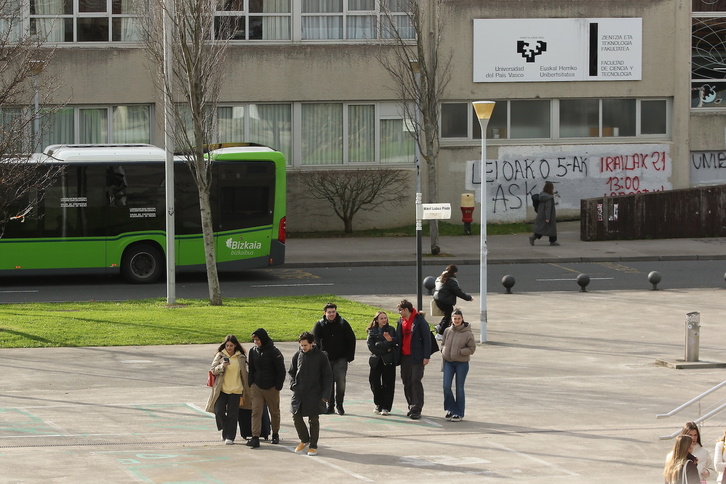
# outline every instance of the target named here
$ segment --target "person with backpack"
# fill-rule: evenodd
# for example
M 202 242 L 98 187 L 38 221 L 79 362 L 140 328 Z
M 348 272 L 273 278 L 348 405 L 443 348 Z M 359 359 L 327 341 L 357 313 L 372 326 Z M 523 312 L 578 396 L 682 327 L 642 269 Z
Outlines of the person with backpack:
M 441 275 L 435 280 L 435 288 L 433 298 L 436 304 L 444 314 L 443 318 L 436 328 L 438 335 L 443 335 L 444 330 L 450 325 L 452 313 L 458 297 L 467 301 L 472 301 L 474 297 L 463 292 L 459 285 L 456 275 L 458 272 L 458 267 L 452 264 L 447 266 Z
M 557 241 L 556 213 L 555 202 L 554 198 L 556 194 L 553 183 L 548 181 L 546 182 L 542 191 L 536 201 L 533 196 L 533 204 L 537 203 L 535 210 L 537 214 L 533 228 L 533 235 L 528 236 L 530 245 L 534 246 L 534 241 L 548 235 L 550 246 L 557 246 L 561 245 Z

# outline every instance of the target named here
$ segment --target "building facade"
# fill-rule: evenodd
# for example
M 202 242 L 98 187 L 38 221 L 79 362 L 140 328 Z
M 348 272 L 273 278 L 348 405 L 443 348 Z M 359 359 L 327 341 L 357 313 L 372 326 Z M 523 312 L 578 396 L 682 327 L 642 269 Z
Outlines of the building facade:
M 461 193 L 471 193 L 485 180 L 490 222 L 531 220 L 529 194 L 539 192 L 546 180 L 554 181 L 559 193 L 560 215 L 578 217 L 581 198 L 664 190 L 726 180 L 726 116 L 721 101 L 726 85 L 726 0 L 486 0 L 425 1 L 432 30 L 441 18 L 441 57 L 450 58 L 449 80 L 440 107 L 440 152 L 437 166 L 438 202 L 451 202 L 456 223 Z M 402 208 L 356 215 L 356 228 L 383 227 L 414 223 L 415 152 L 392 80 L 377 58 L 381 48 L 392 48 L 378 0 L 232 0 L 220 3 L 218 15 L 235 17 L 238 26 L 224 66 L 225 79 L 218 114 L 217 142 L 250 141 L 269 145 L 284 152 L 289 163 L 289 231 L 332 229 L 343 227 L 324 203 L 297 202 L 301 188 L 294 181 L 298 170 L 343 170 L 362 167 L 386 167 L 410 172 L 410 185 L 394 187 L 406 201 Z M 41 144 L 147 142 L 163 146 L 162 98 L 155 89 L 130 0 L 30 1 L 24 15 L 26 28 L 47 34 L 57 51 L 46 71 L 60 79 L 54 97 L 69 104 L 55 115 Z M 497 103 L 487 129 L 487 162 L 483 176 L 475 160 L 480 160 L 480 129 L 471 102 L 490 99 Z M 414 42 L 403 0 L 387 0 L 402 35 Z

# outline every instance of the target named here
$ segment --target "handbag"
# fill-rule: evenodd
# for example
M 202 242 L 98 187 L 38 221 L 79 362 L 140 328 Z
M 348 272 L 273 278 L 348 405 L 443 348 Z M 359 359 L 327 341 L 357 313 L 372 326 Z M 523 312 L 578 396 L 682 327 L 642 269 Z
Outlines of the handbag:
M 211 370 L 209 371 L 208 372 L 208 376 L 206 386 L 211 387 L 215 386 L 214 385 L 216 380 L 216 376 L 213 374 Z

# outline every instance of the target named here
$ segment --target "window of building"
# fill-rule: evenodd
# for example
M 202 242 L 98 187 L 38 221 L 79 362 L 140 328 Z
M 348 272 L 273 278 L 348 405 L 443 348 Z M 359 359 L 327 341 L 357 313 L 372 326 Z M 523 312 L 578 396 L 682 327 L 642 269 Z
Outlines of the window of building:
M 141 40 L 138 16 L 134 14 L 134 0 L 29 0 L 30 33 L 48 42 L 137 42 Z
M 291 40 L 291 24 L 292 14 L 290 0 L 217 0 L 217 11 L 215 19 L 215 37 L 234 40 Z
M 46 111 L 41 117 L 41 148 L 53 144 L 96 143 L 151 143 L 151 107 L 147 105 L 130 105 L 128 106 L 81 107 L 65 107 L 53 112 Z
M 669 134 L 669 102 L 664 99 L 586 99 L 549 100 L 498 100 L 487 126 L 487 139 L 554 139 L 652 136 L 665 137 Z M 441 140 L 470 139 L 480 139 L 481 133 L 479 123 L 471 103 L 444 103 L 441 107 Z
M 392 38 L 391 24 L 395 25 L 396 31 L 405 39 L 414 39 L 410 19 L 405 10 L 406 2 L 399 0 L 386 0 L 382 9 L 379 0 L 302 0 L 301 7 L 301 40 L 359 40 L 383 38 Z
M 692 0 L 692 41 L 691 108 L 703 108 L 726 107 L 723 99 L 726 94 L 726 0 Z

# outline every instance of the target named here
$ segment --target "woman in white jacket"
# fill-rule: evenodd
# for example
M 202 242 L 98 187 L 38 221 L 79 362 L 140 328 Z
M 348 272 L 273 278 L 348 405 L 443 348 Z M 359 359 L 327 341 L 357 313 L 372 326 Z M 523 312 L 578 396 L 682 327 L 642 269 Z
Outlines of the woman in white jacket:
M 726 450 L 726 446 L 725 442 L 726 438 L 726 430 L 724 433 L 715 445 L 713 461 L 713 465 L 718 475 L 716 482 L 720 484 L 722 482 L 723 478 L 726 468 L 726 458 L 724 455 L 724 450 Z

